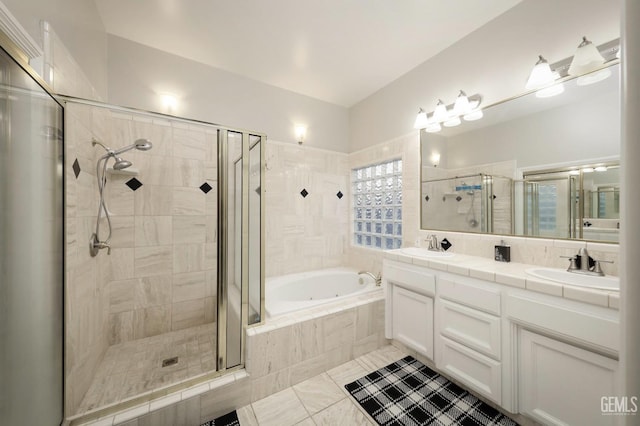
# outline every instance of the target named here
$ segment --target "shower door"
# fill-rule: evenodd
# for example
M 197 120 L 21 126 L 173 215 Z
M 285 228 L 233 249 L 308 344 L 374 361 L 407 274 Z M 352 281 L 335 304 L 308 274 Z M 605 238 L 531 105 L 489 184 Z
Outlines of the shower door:
M 235 367 L 244 363 L 244 330 L 246 326 L 261 322 L 264 309 L 264 266 L 263 233 L 264 227 L 262 187 L 264 168 L 264 152 L 262 144 L 264 136 L 220 128 L 218 136 L 219 145 L 219 182 L 220 194 L 219 198 L 218 293 L 218 315 L 219 319 L 218 334 L 218 369 L 222 370 Z
M 63 416 L 63 196 L 63 108 L 2 48 L 0 52 L 0 423 L 8 425 L 52 425 L 61 423 Z

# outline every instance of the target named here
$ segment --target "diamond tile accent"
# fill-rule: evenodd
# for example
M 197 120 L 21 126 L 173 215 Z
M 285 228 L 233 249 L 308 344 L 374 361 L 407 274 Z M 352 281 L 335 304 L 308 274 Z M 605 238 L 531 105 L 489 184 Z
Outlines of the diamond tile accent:
M 300 193 L 304 199 L 305 198 L 307 198 L 305 197 L 309 194 L 307 190 L 305 189 L 303 189 Z
M 430 198 L 427 194 L 425 197 L 425 201 L 427 201 L 427 203 L 430 199 Z
M 339 198 L 337 199 L 341 199 L 344 195 L 340 190 L 336 195 Z
M 202 192 L 206 194 L 212 190 L 213 188 L 206 182 L 199 187 L 199 188 Z
M 255 192 L 259 195 L 261 195 L 261 186 L 258 186 L 255 190 Z
M 80 167 L 79 163 L 77 158 L 76 158 L 72 166 L 76 179 L 77 179 L 81 170 Z
M 140 188 L 143 184 L 137 179 L 135 177 L 129 180 L 125 183 L 131 190 L 135 191 Z

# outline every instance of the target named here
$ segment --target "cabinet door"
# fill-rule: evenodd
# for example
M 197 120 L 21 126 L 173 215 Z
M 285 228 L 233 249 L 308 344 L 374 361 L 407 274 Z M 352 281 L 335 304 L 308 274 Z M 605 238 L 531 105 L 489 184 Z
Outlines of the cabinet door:
M 619 416 L 603 415 L 601 408 L 601 398 L 616 395 L 618 390 L 616 378 L 617 361 L 589 351 L 540 335 L 522 329 L 519 334 L 520 348 L 519 379 L 519 395 L 520 411 L 546 424 L 559 425 L 614 425 Z
M 398 286 L 393 286 L 393 338 L 424 355 L 433 360 L 433 299 L 429 297 L 413 292 Z

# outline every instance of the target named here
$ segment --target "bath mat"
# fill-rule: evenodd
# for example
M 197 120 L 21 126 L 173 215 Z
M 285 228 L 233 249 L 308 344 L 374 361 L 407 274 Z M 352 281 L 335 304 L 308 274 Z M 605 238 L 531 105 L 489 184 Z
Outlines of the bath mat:
M 240 424 L 237 415 L 236 410 L 221 416 L 202 424 L 201 426 L 240 426 Z
M 518 424 L 514 421 L 410 356 L 395 362 L 345 386 L 351 395 L 378 424 L 383 426 L 400 425 L 463 425 L 467 426 L 483 425 L 517 426 Z

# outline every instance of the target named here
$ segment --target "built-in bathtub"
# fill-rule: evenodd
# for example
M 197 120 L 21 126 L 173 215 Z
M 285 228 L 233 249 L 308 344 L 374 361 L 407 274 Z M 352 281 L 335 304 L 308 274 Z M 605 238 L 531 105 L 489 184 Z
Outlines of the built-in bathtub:
M 267 313 L 265 323 L 247 328 L 246 339 L 246 369 L 251 379 L 251 401 L 258 400 L 308 379 L 388 344 L 384 334 L 384 294 L 382 288 L 375 285 L 374 280 L 365 274 L 358 276 L 357 270 L 345 268 L 329 269 L 295 274 L 268 279 L 266 283 L 265 302 Z
M 267 319 L 283 314 L 306 309 L 319 305 L 346 299 L 362 294 L 378 290 L 372 277 L 366 274 L 358 274 L 358 270 L 347 268 L 334 268 L 287 275 L 267 279 L 265 285 L 265 304 Z

